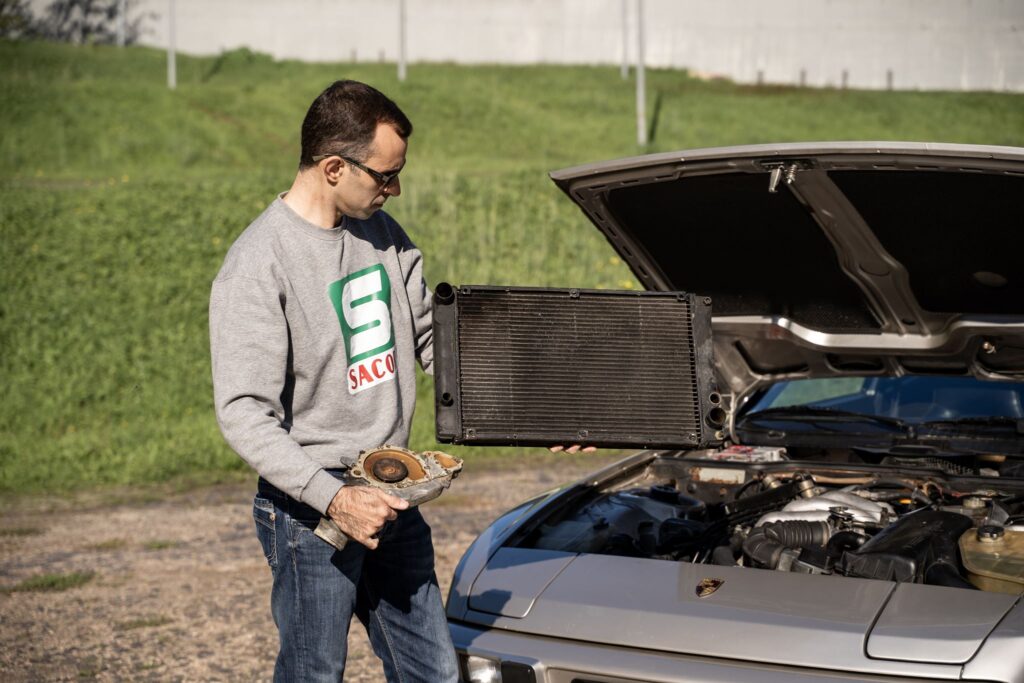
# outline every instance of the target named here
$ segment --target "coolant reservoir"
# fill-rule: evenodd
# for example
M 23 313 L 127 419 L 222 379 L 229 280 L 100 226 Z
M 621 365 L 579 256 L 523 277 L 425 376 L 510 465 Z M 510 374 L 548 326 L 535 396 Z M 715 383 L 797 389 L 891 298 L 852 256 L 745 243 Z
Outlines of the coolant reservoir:
M 976 529 L 970 529 L 961 536 L 959 543 L 963 563 L 968 573 L 968 578 L 972 584 L 985 591 L 1018 594 L 1024 593 L 1024 531 L 995 526 L 983 526 Z

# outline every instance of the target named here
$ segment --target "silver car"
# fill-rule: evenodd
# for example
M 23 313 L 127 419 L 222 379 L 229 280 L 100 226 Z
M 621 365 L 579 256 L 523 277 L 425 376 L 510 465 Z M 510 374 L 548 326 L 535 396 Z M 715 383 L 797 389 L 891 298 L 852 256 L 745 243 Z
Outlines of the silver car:
M 724 415 L 711 446 L 642 451 L 565 487 L 524 503 L 497 519 L 469 548 L 456 570 L 446 610 L 466 682 L 611 683 L 706 681 L 1024 681 L 1024 238 L 1024 148 L 872 142 L 768 145 L 664 153 L 554 172 L 552 179 L 578 204 L 649 291 L 692 291 L 712 301 L 713 366 Z

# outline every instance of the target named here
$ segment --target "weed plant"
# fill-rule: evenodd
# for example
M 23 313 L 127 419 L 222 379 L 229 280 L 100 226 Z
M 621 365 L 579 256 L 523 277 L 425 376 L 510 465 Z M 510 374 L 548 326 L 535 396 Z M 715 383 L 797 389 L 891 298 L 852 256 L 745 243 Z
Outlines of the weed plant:
M 60 592 L 79 587 L 91 581 L 97 574 L 91 572 L 72 572 L 63 574 L 55 573 L 43 574 L 28 578 L 10 587 L 0 589 L 0 593 L 8 594 L 19 592 Z
M 546 178 L 546 172 L 567 166 L 654 151 L 799 140 L 913 140 L 1024 145 L 1024 96 L 987 93 L 892 93 L 741 86 L 695 80 L 682 71 L 649 70 L 652 143 L 645 149 L 635 147 L 634 86 L 611 67 L 529 67 L 412 65 L 407 82 L 397 83 L 393 64 L 309 64 L 281 61 L 243 50 L 208 58 L 179 57 L 177 91 L 165 88 L 165 54 L 151 49 L 0 42 L 0 374 L 5 392 L 0 418 L 0 490 L 27 492 L 166 480 L 212 481 L 235 476 L 246 467 L 223 443 L 213 417 L 208 349 L 207 310 L 209 287 L 233 238 L 292 180 L 297 162 L 299 125 L 311 98 L 337 77 L 367 80 L 394 98 L 415 122 L 402 196 L 387 205 L 426 254 L 428 282 L 634 288 L 637 281 L 583 216 Z M 421 375 L 411 447 L 434 448 L 431 381 Z M 462 457 L 479 458 L 480 449 L 453 449 Z M 524 457 L 537 449 L 497 451 Z

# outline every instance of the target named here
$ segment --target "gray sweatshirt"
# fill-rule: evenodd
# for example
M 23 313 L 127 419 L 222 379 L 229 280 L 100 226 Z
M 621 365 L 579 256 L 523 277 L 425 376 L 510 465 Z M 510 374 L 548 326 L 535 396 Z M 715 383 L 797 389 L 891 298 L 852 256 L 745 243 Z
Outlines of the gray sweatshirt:
M 230 446 L 266 480 L 292 497 L 324 513 L 341 483 L 324 469 L 352 465 L 361 450 L 385 444 L 407 445 L 416 393 L 415 360 L 432 372 L 431 294 L 423 280 L 421 254 L 392 218 L 381 210 L 365 221 L 346 218 L 341 226 L 327 231 L 305 220 L 278 198 L 235 240 L 213 285 L 210 306 L 210 328 L 215 410 L 221 430 Z

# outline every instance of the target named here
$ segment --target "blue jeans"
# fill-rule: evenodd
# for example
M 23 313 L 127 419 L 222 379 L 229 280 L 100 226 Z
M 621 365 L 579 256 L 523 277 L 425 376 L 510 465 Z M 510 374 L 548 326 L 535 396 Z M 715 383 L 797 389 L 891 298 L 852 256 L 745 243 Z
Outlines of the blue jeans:
M 340 552 L 312 533 L 321 516 L 317 511 L 292 499 L 261 481 L 260 490 L 253 502 L 257 534 L 273 573 L 271 604 L 273 617 L 279 631 L 280 647 L 274 670 L 274 682 L 341 681 L 344 675 L 348 631 L 353 613 L 363 622 L 375 653 L 383 662 L 385 676 L 390 683 L 454 683 L 457 679 L 457 664 L 436 579 L 430 529 L 416 507 L 404 511 L 382 531 L 378 548 L 372 551 L 353 541 Z

